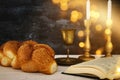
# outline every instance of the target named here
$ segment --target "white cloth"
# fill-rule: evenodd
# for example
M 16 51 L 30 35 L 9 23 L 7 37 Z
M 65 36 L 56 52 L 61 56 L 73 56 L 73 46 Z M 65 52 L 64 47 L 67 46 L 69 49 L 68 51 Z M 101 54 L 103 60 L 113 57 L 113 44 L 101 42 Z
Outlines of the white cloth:
M 40 73 L 27 73 L 20 70 L 17 70 L 10 67 L 4 67 L 0 66 L 0 80 L 94 80 L 92 79 L 83 77 L 70 75 L 61 74 L 61 72 L 62 72 L 68 67 L 66 66 L 58 66 L 58 68 L 57 72 L 51 75 L 48 75 Z

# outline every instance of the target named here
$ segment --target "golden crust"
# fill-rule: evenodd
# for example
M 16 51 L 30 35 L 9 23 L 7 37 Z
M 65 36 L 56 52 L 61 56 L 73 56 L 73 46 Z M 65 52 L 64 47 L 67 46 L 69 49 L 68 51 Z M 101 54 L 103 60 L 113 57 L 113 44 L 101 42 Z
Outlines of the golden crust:
M 1 60 L 1 65 L 6 66 L 6 67 L 11 66 L 11 59 L 6 56 L 4 56 Z
M 2 50 L 3 56 L 1 60 L 1 65 L 6 66 L 11 66 L 11 63 L 14 58 L 17 54 L 17 51 L 20 45 L 20 42 L 16 41 L 7 41 L 7 42 L 1 45 L 0 48 Z M 16 63 L 18 63 L 17 61 Z
M 37 49 L 33 52 L 32 59 L 34 61 L 38 64 L 39 69 L 39 73 L 40 72 L 48 74 L 52 74 L 50 70 L 51 67 L 53 63 L 56 63 L 54 59 L 49 55 L 48 56 L 48 51 L 44 48 L 41 48 Z M 56 71 L 56 70 L 55 69 L 55 71 Z
M 21 68 L 20 64 L 18 60 L 17 55 L 12 59 L 11 64 L 12 68 L 19 69 Z
M 39 44 L 35 41 L 31 40 L 26 40 L 28 41 L 23 41 L 21 46 L 19 48 L 17 54 L 18 52 L 18 60 L 20 63 L 21 66 L 24 62 L 25 63 L 31 59 L 32 54 L 33 50 L 33 46 L 36 44 Z
M 46 49 L 46 53 L 52 57 L 54 58 L 55 52 L 54 51 L 49 45 L 45 44 L 36 44 L 35 46 L 34 44 L 34 49 L 38 49 L 42 48 Z
M 18 60 L 20 63 L 21 66 L 24 62 L 25 63 L 30 60 L 32 55 L 33 47 L 28 44 L 24 44 L 21 46 L 20 47 L 18 50 L 18 54 L 17 52 L 18 56 Z
M 9 41 L 5 43 L 3 49 L 3 54 L 11 59 L 15 58 L 13 57 L 16 56 L 18 49 L 20 45 L 18 44 L 21 44 L 17 41 Z
M 26 41 L 25 41 L 21 43 L 17 41 L 9 41 L 5 43 L 1 46 L 0 47 L 0 59 L 1 65 L 6 66 L 12 66 L 12 68 L 19 69 L 23 70 L 21 71 L 30 72 L 41 72 L 46 74 L 50 74 L 54 73 L 57 69 L 57 65 L 54 59 L 55 52 L 54 51 L 49 45 L 45 44 L 38 44 L 37 42 L 30 40 Z
M 29 61 L 25 63 L 21 66 L 22 71 L 29 72 L 38 72 L 38 67 L 37 63 L 32 60 Z
M 4 55 L 3 56 L 3 52 L 0 48 L 0 63 L 1 65 L 1 61 Z
M 31 45 L 29 46 L 34 46 L 35 44 L 39 44 L 35 41 L 31 40 L 26 40 L 28 41 L 23 41 L 22 45 L 27 44 Z

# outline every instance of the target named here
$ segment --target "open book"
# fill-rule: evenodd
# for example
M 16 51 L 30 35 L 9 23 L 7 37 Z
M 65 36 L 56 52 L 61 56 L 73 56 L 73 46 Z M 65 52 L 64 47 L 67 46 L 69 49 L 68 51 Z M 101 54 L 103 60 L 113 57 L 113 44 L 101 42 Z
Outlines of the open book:
M 115 79 L 120 78 L 120 56 L 117 55 L 115 56 L 102 58 L 96 59 L 89 61 L 81 63 L 76 64 L 71 66 L 66 69 L 63 73 L 68 74 L 69 74 L 84 75 L 89 76 L 87 75 L 92 76 L 90 75 L 95 76 L 101 79 Z

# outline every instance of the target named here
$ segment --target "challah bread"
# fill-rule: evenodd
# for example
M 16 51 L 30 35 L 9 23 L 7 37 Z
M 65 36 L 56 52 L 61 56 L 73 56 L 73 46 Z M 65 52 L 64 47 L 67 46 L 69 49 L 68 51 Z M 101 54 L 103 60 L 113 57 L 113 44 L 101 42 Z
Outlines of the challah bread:
M 0 49 L 0 64 L 4 66 L 10 66 L 11 60 L 11 59 L 4 55 L 2 49 Z
M 3 49 L 3 54 L 11 59 L 12 59 L 17 55 L 17 51 L 20 45 L 20 42 L 16 41 L 8 41 L 4 44 Z
M 49 55 L 54 58 L 55 54 L 54 50 L 48 45 L 46 44 L 36 44 L 35 46 L 34 44 L 34 49 L 37 49 L 42 48 L 46 49 L 48 55 Z
M 20 64 L 18 60 L 17 55 L 12 59 L 11 64 L 12 68 L 19 69 L 21 68 Z
M 1 60 L 1 65 L 6 66 L 6 67 L 11 66 L 11 61 L 12 61 L 9 57 L 5 56 L 3 56 L 3 58 Z
M 27 41 L 22 42 L 22 45 L 19 48 L 17 52 L 17 57 L 16 60 L 14 61 L 14 65 L 16 68 L 19 68 L 19 66 L 20 66 L 28 61 L 31 59 L 32 53 L 33 52 L 33 47 L 35 44 L 39 44 L 36 42 L 31 40 L 27 40 Z M 18 62 L 18 63 L 15 62 Z M 18 63 L 20 63 L 18 64 Z M 15 65 L 16 65 L 16 66 Z
M 1 65 L 1 61 L 4 55 L 3 56 L 3 52 L 0 48 L 0 63 Z
M 12 66 L 12 68 L 19 69 L 23 70 L 21 71 L 30 72 L 39 72 L 47 74 L 52 74 L 57 71 L 57 66 L 56 62 L 54 58 L 55 53 L 53 49 L 48 45 L 44 44 L 38 44 L 37 42 L 30 40 L 22 42 L 14 41 L 9 41 L 5 43 L 0 48 L 0 61 L 1 65 L 6 66 Z
M 27 44 L 23 44 L 23 46 L 22 44 L 18 50 L 18 54 L 16 55 L 19 57 L 17 57 L 20 64 L 21 65 L 29 61 L 30 60 L 31 60 L 32 53 L 33 51 L 33 47 L 31 45 Z
M 57 69 L 57 65 L 54 59 L 49 55 L 48 54 L 47 50 L 44 48 L 40 48 L 38 49 L 37 49 L 33 51 L 32 60 L 31 60 L 28 62 L 22 65 L 21 68 L 23 71 L 30 72 L 41 72 L 46 74 L 50 74 L 54 73 Z M 28 66 L 29 64 L 29 68 Z M 35 65 L 37 66 L 34 66 Z
M 29 40 L 25 41 L 24 42 L 23 40 L 22 45 L 25 44 L 29 44 L 30 46 L 34 46 L 35 44 L 39 44 L 35 41 Z
M 32 60 L 31 60 L 27 62 L 22 65 L 21 66 L 21 70 L 27 72 L 40 72 L 38 71 L 39 67 L 38 69 L 38 64 Z
M 13 60 L 16 55 L 17 55 L 17 51 L 19 47 L 20 46 L 18 41 L 8 41 L 2 45 L 1 45 L 0 49 L 3 51 L 1 52 L 3 55 L 1 61 L 1 65 L 6 66 L 11 66 L 12 58 Z
M 57 69 L 57 65 L 54 59 L 49 55 L 48 56 L 48 51 L 44 48 L 39 48 L 41 49 L 36 49 L 33 53 L 32 60 L 36 62 L 38 65 L 39 70 L 37 71 L 42 72 L 48 74 L 54 73 Z

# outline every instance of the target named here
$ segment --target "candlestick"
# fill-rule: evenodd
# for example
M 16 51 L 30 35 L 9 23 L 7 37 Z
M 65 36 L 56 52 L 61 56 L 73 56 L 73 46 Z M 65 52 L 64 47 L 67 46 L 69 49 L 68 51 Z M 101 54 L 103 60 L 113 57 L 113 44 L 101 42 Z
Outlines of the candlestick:
M 111 20 L 107 20 L 106 26 L 107 26 L 106 30 L 107 34 L 106 32 L 106 37 L 107 39 L 105 48 L 106 52 L 106 56 L 105 54 L 106 57 L 111 57 L 112 55 L 111 54 L 113 47 L 113 45 L 111 41 L 111 37 L 112 31 L 111 32 L 112 21 Z
M 90 19 L 90 0 L 87 0 L 86 7 L 86 18 L 87 20 Z
M 79 56 L 78 59 L 78 60 L 82 61 L 80 60 L 84 61 L 88 61 L 94 59 L 94 57 L 90 55 L 90 50 L 91 48 L 89 36 L 90 34 L 90 24 L 91 24 L 90 20 L 85 20 L 84 22 L 86 29 L 86 36 L 85 45 L 84 49 L 85 47 L 85 52 L 83 56 Z
M 91 53 L 89 53 L 91 48 L 89 36 L 90 34 L 90 27 L 91 23 L 90 18 L 90 0 L 87 0 L 86 5 L 86 20 L 84 22 L 86 29 L 86 36 L 85 45 L 84 49 L 85 47 L 85 52 L 83 56 L 79 56 L 78 59 L 84 61 L 88 61 L 92 59 L 94 59 L 94 57 L 89 54 Z

